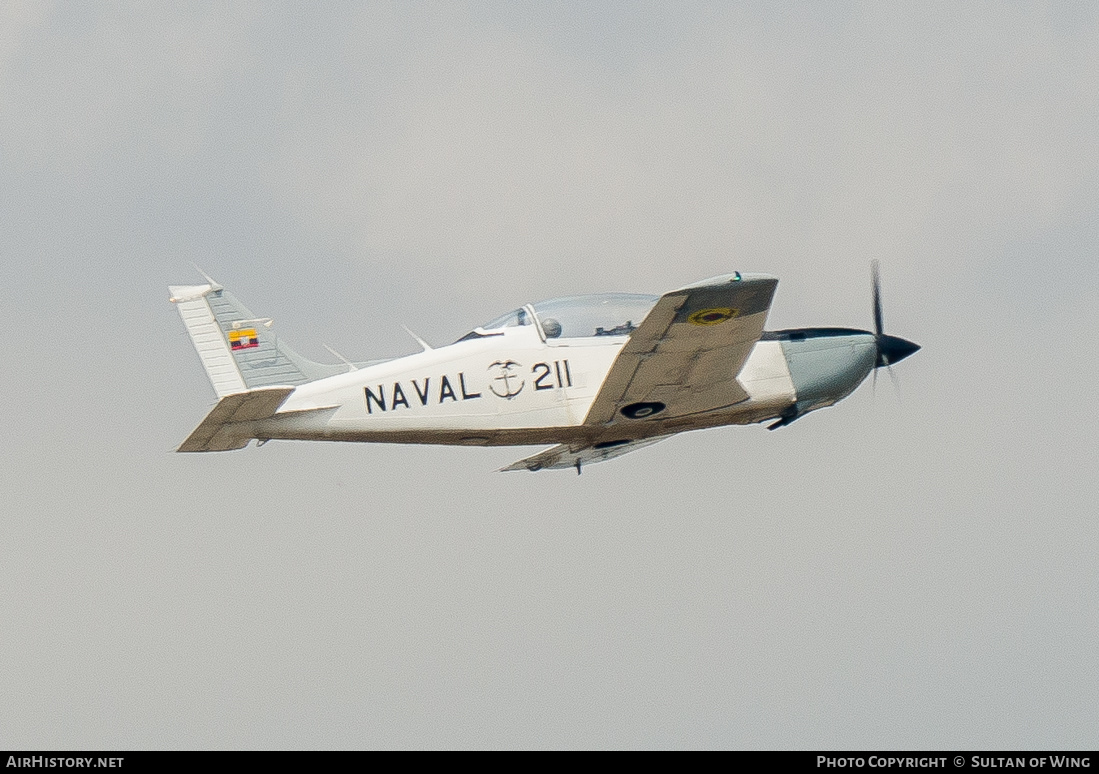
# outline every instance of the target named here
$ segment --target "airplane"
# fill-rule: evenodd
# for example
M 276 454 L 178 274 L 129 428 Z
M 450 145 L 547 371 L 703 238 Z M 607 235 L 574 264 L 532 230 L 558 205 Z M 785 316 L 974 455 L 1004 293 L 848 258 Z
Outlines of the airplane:
M 177 452 L 229 451 L 277 439 L 489 446 L 554 444 L 549 448 L 504 467 L 500 471 L 569 469 L 616 458 L 684 431 L 728 425 L 765 423 L 774 431 L 848 396 L 875 369 L 894 365 L 921 348 L 915 343 L 884 333 L 878 264 L 872 263 L 873 331 L 833 327 L 763 330 L 778 282 L 770 275 L 735 272 L 706 279 L 657 296 L 620 292 L 560 298 L 522 306 L 476 327 L 450 345 L 433 348 L 417 336 L 422 352 L 391 359 L 352 363 L 330 349 L 343 363 L 328 366 L 301 357 L 272 332 L 272 319 L 258 317 L 205 273 L 205 285 L 169 286 L 170 293 L 219 400 Z

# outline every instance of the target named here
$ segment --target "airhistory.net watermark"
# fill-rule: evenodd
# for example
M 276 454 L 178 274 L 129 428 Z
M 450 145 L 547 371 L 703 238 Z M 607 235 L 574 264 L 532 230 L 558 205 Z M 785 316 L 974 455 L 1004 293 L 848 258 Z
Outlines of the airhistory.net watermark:
M 123 766 L 124 757 L 61 757 L 37 755 L 33 756 L 20 756 L 8 755 L 5 767 L 12 768 L 117 768 Z

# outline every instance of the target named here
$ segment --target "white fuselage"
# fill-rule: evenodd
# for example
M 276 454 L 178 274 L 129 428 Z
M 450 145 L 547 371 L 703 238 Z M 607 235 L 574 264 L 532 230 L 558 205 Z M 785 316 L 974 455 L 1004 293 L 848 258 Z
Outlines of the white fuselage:
M 627 336 L 542 339 L 535 325 L 509 327 L 487 335 L 336 375 L 298 386 L 273 417 L 253 424 L 253 438 L 271 438 L 477 445 L 588 442 L 609 438 L 640 438 L 717 425 L 756 423 L 781 415 L 798 399 L 780 341 L 758 341 L 737 377 L 730 366 L 729 380 L 737 379 L 750 397 L 732 406 L 691 416 L 663 417 L 605 426 L 584 424 L 587 414 Z

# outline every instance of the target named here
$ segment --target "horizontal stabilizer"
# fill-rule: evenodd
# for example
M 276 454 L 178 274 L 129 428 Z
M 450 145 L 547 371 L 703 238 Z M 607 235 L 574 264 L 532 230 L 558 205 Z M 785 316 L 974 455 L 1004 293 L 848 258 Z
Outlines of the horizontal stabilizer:
M 253 437 L 247 424 L 241 424 L 269 418 L 275 414 L 295 388 L 290 386 L 279 386 L 262 388 L 223 396 L 214 408 L 177 450 L 181 452 L 199 452 L 232 450 L 246 447 Z
M 520 460 L 501 469 L 500 472 L 522 470 L 536 471 L 546 469 L 566 469 L 575 468 L 579 472 L 582 465 L 591 464 L 616 458 L 625 454 L 656 443 L 669 437 L 665 435 L 636 440 L 616 442 L 605 442 L 575 450 L 567 444 L 557 445 L 532 456 Z

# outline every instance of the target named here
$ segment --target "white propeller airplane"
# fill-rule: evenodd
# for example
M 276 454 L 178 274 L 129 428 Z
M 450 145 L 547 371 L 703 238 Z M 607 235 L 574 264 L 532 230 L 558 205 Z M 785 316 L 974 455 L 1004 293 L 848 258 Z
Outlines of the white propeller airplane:
M 884 333 L 877 263 L 872 266 L 874 332 L 842 328 L 811 328 L 763 331 L 778 280 L 767 275 L 734 273 L 707 279 L 659 296 L 619 293 L 561 298 L 524 306 L 478 327 L 448 346 L 432 348 L 419 339 L 423 352 L 388 360 L 327 366 L 302 358 L 271 332 L 272 320 L 255 316 L 212 278 L 204 284 L 168 288 L 218 397 L 218 403 L 179 448 L 181 452 L 225 451 L 278 439 L 441 444 L 472 446 L 556 444 L 501 470 L 567 469 L 614 458 L 689 429 L 768 422 L 772 431 L 846 397 L 876 368 L 893 365 L 919 349 L 919 345 Z

